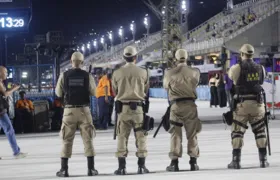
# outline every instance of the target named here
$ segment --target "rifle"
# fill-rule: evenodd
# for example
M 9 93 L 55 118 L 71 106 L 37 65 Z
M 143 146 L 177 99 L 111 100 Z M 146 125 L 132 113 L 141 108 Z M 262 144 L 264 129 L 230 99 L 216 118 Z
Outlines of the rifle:
M 153 137 L 155 138 L 158 132 L 162 125 L 164 127 L 165 131 L 166 131 L 168 132 L 170 128 L 170 118 L 169 120 L 170 116 L 170 112 L 171 104 L 167 109 L 163 117 L 162 116 L 162 120 L 155 133 Z
M 267 111 L 266 96 L 266 94 L 264 90 L 262 90 L 263 94 L 264 103 L 265 111 L 265 115 L 264 119 L 267 133 L 267 138 L 268 150 L 270 157 L 271 155 L 271 151 L 270 138 L 269 129 L 268 122 L 269 124 L 268 120 L 269 122 L 270 111 Z
M 157 135 L 160 129 L 163 124 L 164 119 L 163 119 L 156 130 L 153 136 L 154 139 Z
M 90 65 L 89 68 L 89 73 L 91 74 L 92 69 L 92 65 Z
M 115 117 L 114 115 L 115 121 L 114 130 L 114 134 L 113 139 L 116 140 L 117 133 L 118 119 L 118 115 L 115 109 Z

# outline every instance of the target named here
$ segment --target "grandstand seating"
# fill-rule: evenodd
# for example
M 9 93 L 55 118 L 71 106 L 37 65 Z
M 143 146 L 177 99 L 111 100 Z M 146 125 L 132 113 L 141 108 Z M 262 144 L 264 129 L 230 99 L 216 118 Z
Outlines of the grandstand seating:
M 219 48 L 227 41 L 232 39 L 239 34 L 245 31 L 249 28 L 253 26 L 272 14 L 278 9 L 278 4 L 279 0 L 251 0 L 235 5 L 230 13 L 221 12 L 211 18 L 195 28 L 187 32 L 184 36 L 185 41 L 183 45 L 189 52 L 208 49 Z M 156 49 L 160 49 L 161 43 L 161 32 L 156 32 L 158 33 L 151 34 L 148 39 L 144 38 L 140 39 L 137 43 L 130 41 L 126 42 L 123 46 L 119 44 L 119 45 L 114 46 L 114 52 L 112 55 L 112 51 L 104 52 L 100 52 L 92 54 L 86 58 L 85 62 L 85 66 L 89 66 L 89 64 L 93 64 L 97 65 L 110 63 L 114 61 L 120 61 L 122 58 L 122 51 L 125 46 L 134 44 L 137 48 L 140 54 L 145 54 L 153 51 Z M 240 27 L 239 25 L 242 25 L 242 17 L 244 14 L 246 18 L 248 14 L 248 7 L 256 16 L 255 21 L 248 23 L 248 25 Z M 69 68 L 69 64 L 64 62 L 61 66 L 62 72 L 67 68 Z M 211 26 L 208 32 L 206 32 L 207 26 Z M 214 31 L 217 35 L 214 37 L 212 37 Z M 215 23 L 215 30 L 213 27 Z

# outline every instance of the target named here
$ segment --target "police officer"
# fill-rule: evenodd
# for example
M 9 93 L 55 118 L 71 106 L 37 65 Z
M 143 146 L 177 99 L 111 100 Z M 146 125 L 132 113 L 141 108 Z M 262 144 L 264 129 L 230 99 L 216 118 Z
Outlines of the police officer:
M 201 130 L 201 123 L 198 117 L 197 111 L 197 107 L 195 103 L 196 96 L 196 88 L 199 82 L 200 76 L 200 71 L 191 67 L 187 66 L 187 61 L 188 55 L 187 51 L 183 49 L 176 50 L 175 57 L 177 62 L 177 66 L 167 71 L 164 78 L 164 88 L 167 89 L 169 98 L 171 104 L 170 115 L 170 127 L 169 132 L 171 135 L 171 146 L 169 156 L 171 160 L 171 164 L 165 169 L 168 171 L 179 171 L 178 158 L 182 157 L 182 127 L 184 127 L 186 131 L 186 135 L 188 140 L 188 154 L 190 158 L 189 164 L 192 171 L 195 171 L 199 169 L 197 162 L 197 157 L 199 157 L 199 149 L 197 139 L 197 135 Z
M 98 175 L 98 171 L 94 167 L 94 159 L 95 153 L 93 145 L 93 139 L 95 136 L 95 127 L 93 126 L 91 113 L 89 108 L 90 102 L 90 97 L 95 95 L 96 84 L 92 76 L 87 72 L 81 69 L 81 65 L 83 64 L 84 58 L 83 54 L 79 52 L 74 52 L 71 58 L 72 68 L 59 76 L 56 88 L 56 93 L 58 97 L 63 97 L 64 101 L 64 111 L 61 130 L 61 134 L 63 141 L 63 146 L 61 154 L 61 169 L 56 175 L 60 177 L 68 177 L 68 159 L 71 158 L 73 142 L 77 128 L 77 126 L 80 130 L 84 146 L 84 152 L 88 162 L 88 176 Z
M 235 86 L 235 91 L 234 100 L 237 104 L 233 113 L 233 120 L 231 138 L 232 136 L 233 157 L 232 162 L 228 166 L 228 168 L 233 169 L 240 169 L 241 153 L 241 149 L 243 145 L 243 137 L 247 127 L 248 122 L 251 124 L 252 130 L 255 135 L 256 143 L 259 150 L 260 166 L 264 168 L 268 166 L 267 157 L 267 149 L 266 151 L 267 142 L 265 130 L 265 125 L 264 121 L 265 109 L 264 104 L 261 99 L 260 96 L 262 89 L 261 85 L 263 84 L 265 75 L 265 69 L 261 65 L 257 64 L 253 61 L 254 49 L 252 45 L 248 44 L 244 44 L 240 50 L 241 58 L 241 62 L 231 67 L 228 74 L 230 79 L 232 79 Z
M 112 81 L 112 85 L 116 96 L 116 110 L 118 114 L 117 134 L 118 138 L 117 139 L 118 142 L 117 147 L 116 157 L 118 157 L 119 167 L 115 172 L 116 175 L 122 175 L 126 174 L 126 158 L 128 154 L 127 144 L 130 133 L 133 128 L 135 133 L 136 143 L 137 150 L 136 155 L 138 158 L 138 174 L 147 173 L 150 171 L 145 167 L 145 159 L 147 155 L 146 138 L 145 133 L 142 129 L 143 121 L 143 110 L 142 105 L 144 100 L 147 93 L 149 82 L 147 70 L 141 68 L 136 66 L 137 52 L 136 48 L 132 46 L 127 46 L 124 50 L 123 56 L 126 61 L 125 65 L 121 67 L 113 73 Z

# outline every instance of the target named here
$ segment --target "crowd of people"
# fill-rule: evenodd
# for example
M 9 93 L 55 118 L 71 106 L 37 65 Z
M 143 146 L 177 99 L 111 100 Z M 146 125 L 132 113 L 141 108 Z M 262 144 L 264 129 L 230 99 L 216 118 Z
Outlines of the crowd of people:
M 210 105 L 211 109 L 214 105 L 215 107 L 219 106 L 221 108 L 226 107 L 228 102 L 228 106 L 232 105 L 231 104 L 232 99 L 231 92 L 233 84 L 232 80 L 230 80 L 227 73 L 223 74 L 216 74 L 212 75 L 209 81 L 210 93 L 211 94 Z
M 229 18 L 225 21 L 215 22 L 212 24 L 207 24 L 206 28 L 205 30 L 208 35 L 209 33 L 208 39 L 216 38 L 227 37 L 237 30 L 243 27 L 248 25 L 248 24 L 253 22 L 257 19 L 257 15 L 252 10 L 248 9 L 248 12 L 244 13 L 242 13 L 232 16 L 234 15 L 227 15 L 228 17 Z

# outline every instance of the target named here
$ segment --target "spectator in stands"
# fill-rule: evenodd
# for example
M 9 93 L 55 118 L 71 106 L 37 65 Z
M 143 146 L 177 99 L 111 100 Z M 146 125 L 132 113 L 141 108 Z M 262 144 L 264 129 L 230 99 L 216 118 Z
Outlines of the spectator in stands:
M 32 132 L 33 128 L 33 119 L 34 107 L 32 101 L 28 100 L 25 95 L 26 95 L 26 93 L 25 91 L 21 91 L 19 92 L 20 98 L 16 103 L 16 112 L 15 127 L 16 131 L 21 133 L 28 132 Z
M 10 120 L 7 114 L 7 107 L 2 107 L 0 110 L 0 128 L 3 128 L 4 132 L 6 135 L 10 144 L 11 148 L 12 148 L 14 157 L 17 158 L 17 159 L 26 157 L 27 155 L 26 153 L 22 153 L 20 149 L 17 144 L 14 130 Z M 5 67 L 1 66 L 0 67 L 0 92 L 2 100 L 1 101 L 5 100 L 5 97 L 9 96 L 14 92 L 20 88 L 20 86 L 16 85 L 11 88 L 10 90 L 6 91 L 6 89 L 3 83 L 4 79 L 5 81 L 7 77 L 7 70 Z
M 98 128 L 102 130 L 106 130 L 108 128 L 109 116 L 109 96 L 111 96 L 110 91 L 110 82 L 106 74 L 102 76 L 101 77 L 99 80 L 96 93 L 96 97 L 98 100 L 99 118 Z
M 228 67 L 227 72 L 225 75 L 224 73 L 224 78 L 225 88 L 228 104 L 229 108 L 230 107 L 232 102 L 232 98 L 231 91 L 233 83 L 231 79 L 229 79 L 228 74 L 228 72 L 229 68 Z
M 250 12 L 250 14 L 248 16 L 248 20 L 250 23 L 256 20 L 256 14 L 254 12 Z
M 213 29 L 216 30 L 218 26 L 218 24 L 216 23 L 213 24 Z
M 243 25 L 247 25 L 246 16 L 244 13 L 242 16 L 242 19 Z
M 34 109 L 34 107 L 32 101 L 28 100 L 26 97 L 26 93 L 25 91 L 21 91 L 19 92 L 20 98 L 16 103 L 16 108 L 19 109 L 24 109 L 28 111 L 29 112 L 33 111 Z
M 208 23 L 206 27 L 206 32 L 209 32 L 210 30 L 210 24 Z
M 218 104 L 218 97 L 216 84 L 217 80 L 216 77 L 217 75 L 215 74 L 213 75 L 212 75 L 209 81 L 210 92 L 211 94 L 210 106 L 212 109 L 213 104 L 216 108 Z

